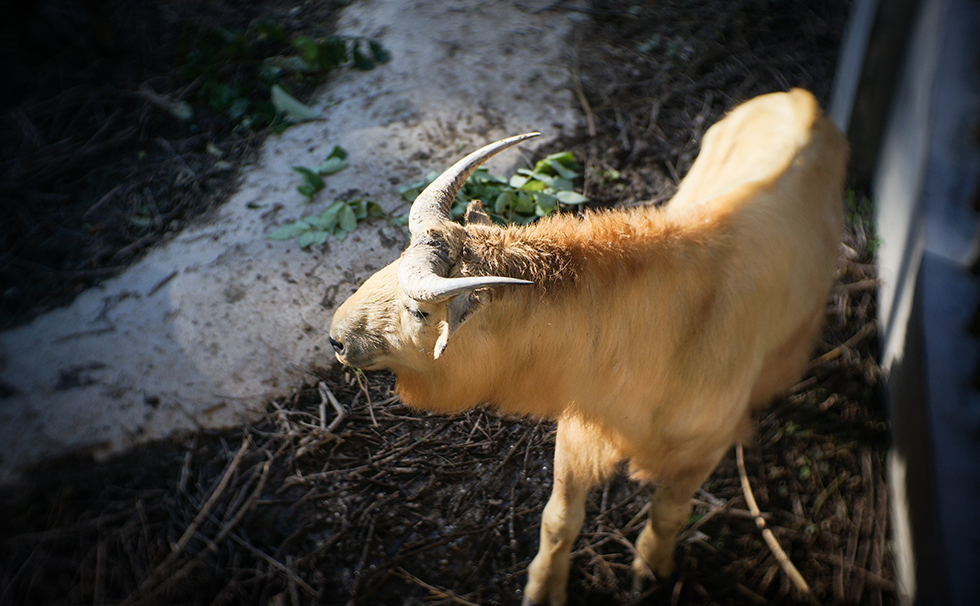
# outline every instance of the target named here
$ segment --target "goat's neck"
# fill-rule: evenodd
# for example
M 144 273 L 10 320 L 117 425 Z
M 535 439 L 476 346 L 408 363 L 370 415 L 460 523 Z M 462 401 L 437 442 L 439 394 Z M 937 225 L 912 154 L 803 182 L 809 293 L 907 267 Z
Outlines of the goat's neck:
M 698 266 L 711 253 L 701 227 L 671 222 L 657 208 L 632 211 L 591 214 L 582 219 L 556 219 L 526 228 L 502 229 L 468 229 L 470 236 L 461 261 L 464 275 L 498 275 L 533 280 L 536 286 L 495 288 L 492 301 L 453 336 L 443 357 L 425 375 L 408 370 L 399 372 L 399 389 L 406 403 L 449 413 L 487 402 L 507 410 L 547 417 L 559 415 L 570 397 L 565 386 L 548 382 L 559 375 L 552 365 L 576 365 L 588 374 L 588 353 L 582 351 L 583 325 L 606 340 L 617 338 L 602 322 L 611 305 L 643 305 L 649 293 L 636 291 L 652 285 L 677 292 L 671 298 L 681 302 L 693 276 L 703 275 Z M 616 301 L 622 292 L 639 301 Z M 667 308 L 658 313 L 671 314 Z

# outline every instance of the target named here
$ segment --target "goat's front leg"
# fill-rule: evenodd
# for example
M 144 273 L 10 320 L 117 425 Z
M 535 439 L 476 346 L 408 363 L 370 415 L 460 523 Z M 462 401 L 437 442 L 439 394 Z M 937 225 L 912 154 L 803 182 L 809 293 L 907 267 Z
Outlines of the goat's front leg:
M 635 558 L 632 567 L 637 578 L 648 578 L 651 572 L 661 579 L 671 576 L 675 568 L 675 541 L 677 533 L 689 517 L 692 510 L 691 498 L 699 486 L 708 478 L 715 467 L 713 462 L 710 466 L 702 467 L 679 476 L 662 481 L 653 494 L 647 522 L 636 543 L 636 547 L 639 557 Z
M 581 449 L 589 445 L 576 441 L 576 436 L 582 428 L 578 423 L 564 419 L 558 424 L 554 470 L 554 483 L 552 493 L 542 515 L 539 551 L 528 568 L 528 580 L 524 593 L 523 606 L 563 606 L 566 602 L 566 589 L 569 571 L 571 547 L 580 531 L 584 520 L 586 497 L 595 477 L 581 462 Z

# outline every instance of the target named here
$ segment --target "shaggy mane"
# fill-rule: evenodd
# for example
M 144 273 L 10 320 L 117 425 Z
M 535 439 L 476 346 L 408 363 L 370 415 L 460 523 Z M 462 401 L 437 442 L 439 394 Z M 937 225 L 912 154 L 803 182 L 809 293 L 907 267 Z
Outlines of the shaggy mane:
M 461 259 L 462 275 L 493 275 L 532 280 L 541 292 L 556 295 L 574 288 L 585 274 L 613 277 L 624 272 L 640 270 L 657 261 L 661 256 L 674 253 L 677 240 L 693 235 L 691 227 L 672 222 L 656 207 L 642 207 L 628 210 L 587 211 L 579 216 L 563 215 L 546 217 L 528 226 L 498 226 L 469 225 Z

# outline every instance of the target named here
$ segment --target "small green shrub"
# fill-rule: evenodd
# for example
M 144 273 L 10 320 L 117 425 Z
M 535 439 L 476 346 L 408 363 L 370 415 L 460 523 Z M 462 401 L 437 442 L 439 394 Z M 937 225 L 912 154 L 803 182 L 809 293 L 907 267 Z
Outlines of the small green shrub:
M 323 213 L 296 221 L 277 228 L 268 234 L 268 238 L 278 240 L 297 238 L 301 249 L 324 244 L 331 235 L 341 241 L 357 228 L 358 222 L 370 218 L 384 216 L 384 211 L 376 203 L 357 198 L 350 200 L 337 200 Z
M 254 130 L 269 129 L 276 133 L 297 122 L 318 117 L 317 113 L 297 101 L 290 92 L 309 90 L 321 83 L 331 71 L 345 67 L 369 70 L 388 60 L 390 56 L 380 43 L 365 38 L 332 35 L 320 37 L 296 36 L 291 39 L 282 24 L 271 20 L 256 20 L 245 29 L 231 30 L 194 24 L 187 27 L 182 34 L 181 49 L 177 56 L 183 78 L 188 84 L 197 83 L 196 96 L 215 115 L 223 114 Z
M 500 224 L 512 223 L 527 224 L 540 217 L 547 216 L 567 206 L 574 206 L 587 202 L 588 198 L 574 191 L 572 180 L 578 177 L 578 166 L 570 152 L 561 152 L 549 156 L 537 162 L 532 170 L 519 168 L 516 174 L 507 179 L 492 175 L 484 168 L 477 169 L 466 181 L 450 211 L 451 218 L 458 219 L 462 217 L 469 201 L 480 200 L 491 219 Z M 424 180 L 400 187 L 399 191 L 403 199 L 412 203 L 422 190 L 438 176 L 438 172 L 432 171 Z M 400 224 L 407 223 L 407 214 L 397 219 Z

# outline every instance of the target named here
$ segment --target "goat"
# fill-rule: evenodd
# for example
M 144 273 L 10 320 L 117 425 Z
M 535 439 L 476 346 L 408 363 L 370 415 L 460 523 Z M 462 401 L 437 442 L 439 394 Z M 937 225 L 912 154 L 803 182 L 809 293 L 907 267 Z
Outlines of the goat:
M 751 431 L 751 411 L 796 383 L 806 366 L 813 341 L 822 324 L 826 297 L 834 279 L 843 220 L 842 193 L 848 151 L 847 142 L 806 90 L 760 96 L 740 105 L 706 132 L 699 157 L 666 206 L 547 217 L 527 226 L 493 226 L 476 202 L 469 207 L 465 226 L 449 220 L 449 209 L 464 180 L 487 158 L 538 133 L 530 133 L 492 143 L 457 162 L 420 194 L 410 210 L 411 244 L 400 258 L 371 277 L 335 312 L 329 338 L 339 361 L 352 367 L 394 370 L 398 395 L 411 406 L 453 413 L 487 402 L 504 412 L 558 419 L 553 490 L 542 516 L 539 551 L 529 567 L 524 604 L 565 604 L 570 549 L 583 524 L 586 493 L 628 459 L 633 478 L 660 482 L 652 497 L 648 520 L 637 541 L 633 569 L 640 577 L 672 575 L 675 535 L 691 513 L 690 497 L 712 472 L 727 450 Z

